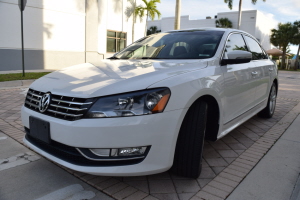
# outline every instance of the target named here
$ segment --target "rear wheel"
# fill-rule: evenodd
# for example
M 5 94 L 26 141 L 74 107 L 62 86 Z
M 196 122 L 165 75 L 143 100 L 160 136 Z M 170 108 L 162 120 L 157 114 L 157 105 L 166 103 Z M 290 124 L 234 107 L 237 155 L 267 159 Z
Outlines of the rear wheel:
M 274 82 L 271 88 L 268 100 L 268 104 L 267 105 L 262 111 L 258 113 L 259 116 L 265 118 L 271 118 L 273 116 L 275 109 L 276 105 L 277 91 L 275 83 Z
M 207 112 L 207 103 L 203 101 L 198 100 L 191 106 L 186 115 L 181 126 L 179 134 L 177 141 L 174 159 L 173 165 L 170 171 L 178 175 L 187 177 L 192 178 L 198 178 L 201 172 L 201 168 L 202 154 L 203 149 L 206 126 Z

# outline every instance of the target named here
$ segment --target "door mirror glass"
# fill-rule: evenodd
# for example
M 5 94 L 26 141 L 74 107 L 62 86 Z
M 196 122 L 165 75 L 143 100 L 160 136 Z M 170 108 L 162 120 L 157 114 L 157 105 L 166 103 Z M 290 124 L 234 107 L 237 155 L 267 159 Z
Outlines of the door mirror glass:
M 248 63 L 251 61 L 252 57 L 252 53 L 251 53 L 247 51 L 238 50 L 234 50 L 227 53 L 227 58 L 229 59 L 222 59 L 221 61 L 221 65 L 233 64 L 237 64 Z

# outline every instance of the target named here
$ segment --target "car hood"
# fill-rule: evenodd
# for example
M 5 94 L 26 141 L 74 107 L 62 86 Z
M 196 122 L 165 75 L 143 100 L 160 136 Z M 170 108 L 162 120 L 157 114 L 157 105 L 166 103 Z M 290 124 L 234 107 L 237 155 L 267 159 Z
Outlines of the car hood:
M 195 70 L 198 70 L 207 66 L 207 62 L 200 60 L 131 60 L 103 60 L 95 66 L 95 65 L 88 63 L 73 66 L 62 69 L 49 74 L 35 81 L 30 87 L 32 89 L 44 92 L 50 92 L 54 94 L 66 96 L 79 97 L 87 98 L 92 97 L 108 95 L 132 91 L 145 89 L 151 85 L 162 80 L 172 77 Z

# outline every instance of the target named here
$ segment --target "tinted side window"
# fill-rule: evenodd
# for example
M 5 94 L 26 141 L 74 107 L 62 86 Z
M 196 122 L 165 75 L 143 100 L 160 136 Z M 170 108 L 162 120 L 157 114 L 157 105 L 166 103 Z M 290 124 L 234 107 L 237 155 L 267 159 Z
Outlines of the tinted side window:
M 226 44 L 224 57 L 226 60 L 227 56 L 227 52 L 228 53 L 234 50 L 239 50 L 248 51 L 247 47 L 243 38 L 240 34 L 233 34 L 231 35 L 230 35 L 228 39 Z
M 250 49 L 250 51 L 252 54 L 252 59 L 255 60 L 265 59 L 267 58 L 265 54 L 262 50 L 259 44 L 253 39 L 247 36 L 244 36 Z

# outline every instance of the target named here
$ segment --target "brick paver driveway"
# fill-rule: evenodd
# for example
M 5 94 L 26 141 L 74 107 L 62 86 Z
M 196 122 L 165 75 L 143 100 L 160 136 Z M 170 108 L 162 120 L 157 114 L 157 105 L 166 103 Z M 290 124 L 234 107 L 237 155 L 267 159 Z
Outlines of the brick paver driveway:
M 202 173 L 198 179 L 189 179 L 173 175 L 168 172 L 149 176 L 129 177 L 111 177 L 95 176 L 81 173 L 66 169 L 70 173 L 87 182 L 96 188 L 117 199 L 170 199 L 174 200 L 179 199 L 225 199 L 243 179 L 259 161 L 296 117 L 295 106 L 299 103 L 300 91 L 300 73 L 296 72 L 280 72 L 280 85 L 275 114 L 272 119 L 262 119 L 256 116 L 252 118 L 220 140 L 216 142 L 205 142 L 203 158 L 204 157 Z M 6 134 L 21 143 L 24 135 L 23 127 L 20 120 L 20 109 L 24 101 L 24 89 L 6 89 L 0 91 L 0 131 Z

